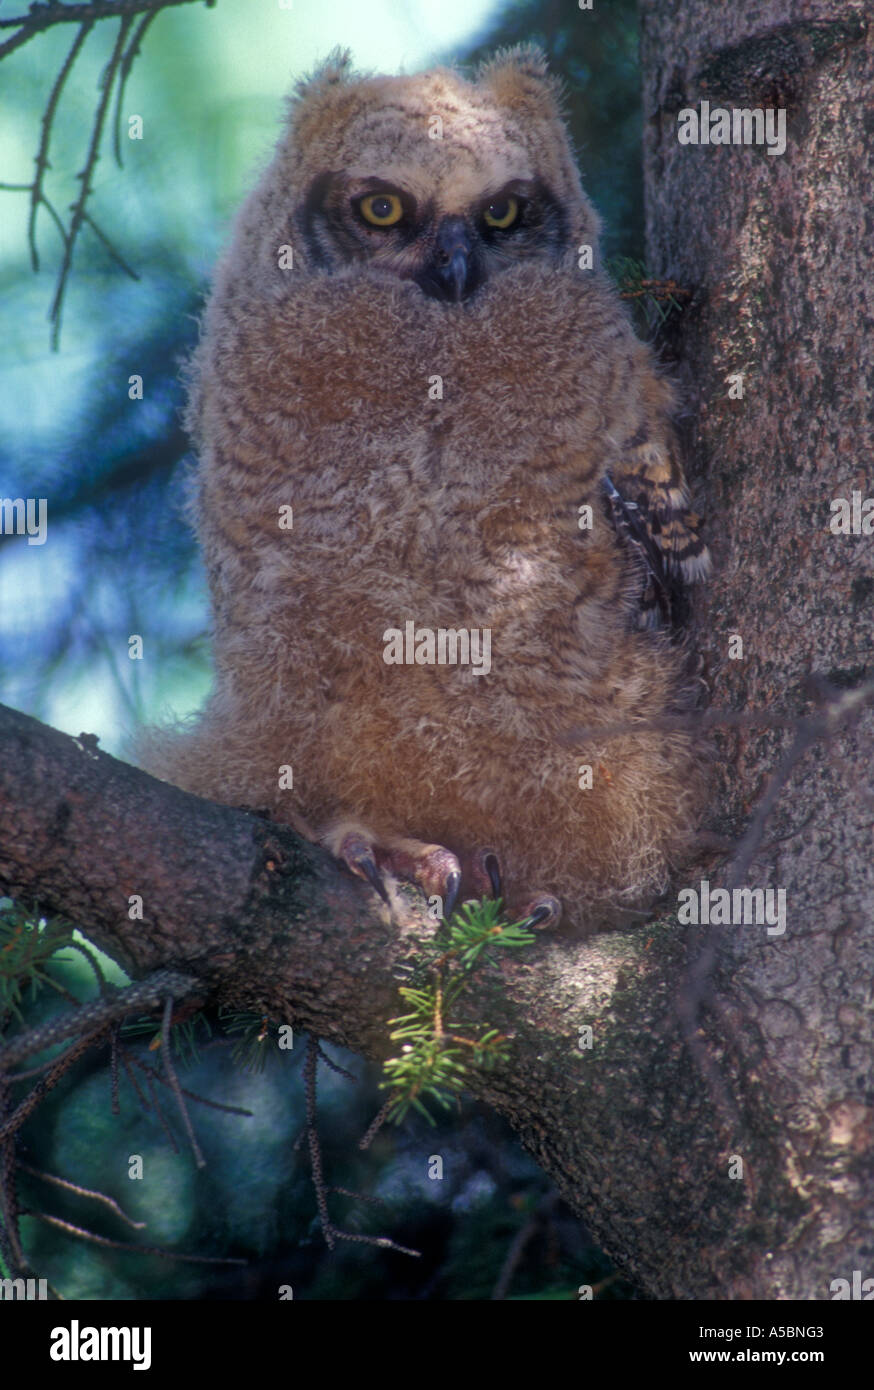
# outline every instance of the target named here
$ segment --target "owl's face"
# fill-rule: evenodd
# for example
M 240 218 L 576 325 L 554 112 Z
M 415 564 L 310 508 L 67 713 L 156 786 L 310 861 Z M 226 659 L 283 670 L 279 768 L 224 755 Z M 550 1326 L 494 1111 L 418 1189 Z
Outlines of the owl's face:
M 301 88 L 287 149 L 289 179 L 297 195 L 293 221 L 304 245 L 307 268 L 320 275 L 359 265 L 415 285 L 429 298 L 456 304 L 494 288 L 504 270 L 527 261 L 554 268 L 588 233 L 597 240 L 598 220 L 581 190 L 551 78 L 538 51 L 522 49 L 492 60 L 472 83 L 444 69 L 412 77 L 355 78 L 342 57 Z
M 568 247 L 568 219 L 557 196 L 538 178 L 484 179 L 480 187 L 471 190 L 470 179 L 459 179 L 459 190 L 428 188 L 425 177 L 400 182 L 394 170 L 389 178 L 377 166 L 372 174 L 359 177 L 331 172 L 317 179 L 310 191 L 305 213 L 309 244 L 323 266 L 365 261 L 387 273 L 415 283 L 427 297 L 447 301 L 462 301 L 500 274 L 503 269 L 536 257 L 555 262 Z

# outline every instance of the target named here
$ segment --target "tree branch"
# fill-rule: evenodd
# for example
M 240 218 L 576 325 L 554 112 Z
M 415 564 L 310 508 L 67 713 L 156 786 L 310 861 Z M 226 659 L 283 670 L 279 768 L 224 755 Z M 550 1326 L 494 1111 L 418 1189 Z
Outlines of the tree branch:
M 13 36 L 0 45 L 0 61 L 37 34 L 59 23 L 91 24 L 96 20 L 120 17 L 131 19 L 137 15 L 155 13 L 165 9 L 194 2 L 191 0 L 97 0 L 93 3 L 67 4 L 57 0 L 43 0 L 43 3 L 32 3 L 26 14 L 0 18 L 0 29 L 18 29 Z M 207 7 L 211 7 L 215 0 L 203 0 Z
M 172 970 L 213 1001 L 256 1010 L 370 1056 L 385 1056 L 403 968 L 434 930 L 422 897 L 389 881 L 391 907 L 292 830 L 243 811 L 203 801 L 101 753 L 87 735 L 76 740 L 0 706 L 0 890 L 70 918 L 135 976 Z M 774 1105 L 761 1076 L 746 1076 L 731 1028 L 718 1037 L 719 1014 L 705 1005 L 698 1026 L 738 1107 L 736 1117 L 714 1116 L 706 1087 L 689 1062 L 670 985 L 687 969 L 687 934 L 673 925 L 657 925 L 580 942 L 542 936 L 518 958 L 479 972 L 465 996 L 464 1015 L 499 1026 L 510 1038 L 510 1060 L 487 1073 L 471 1072 L 471 1088 L 504 1114 L 604 1247 L 657 1296 L 732 1296 L 769 1287 L 766 1253 L 793 1207 L 785 1160 L 768 1122 Z M 697 1230 L 695 1239 L 665 1261 L 663 1240 L 636 1239 L 642 1214 L 663 1234 L 676 1230 L 677 1203 Z M 740 1150 L 764 1177 L 758 1189 L 724 1181 L 727 1156 Z M 581 1051 L 580 1026 L 591 1025 L 596 1046 Z M 628 1141 L 634 1136 L 650 1136 L 642 1147 Z M 718 1268 L 706 1252 L 720 1248 Z

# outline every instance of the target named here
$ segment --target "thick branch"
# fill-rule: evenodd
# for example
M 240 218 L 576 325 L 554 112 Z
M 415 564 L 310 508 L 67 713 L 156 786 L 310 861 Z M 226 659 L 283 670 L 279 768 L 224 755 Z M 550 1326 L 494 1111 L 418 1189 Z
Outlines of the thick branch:
M 200 978 L 210 997 L 258 1008 L 371 1056 L 386 1054 L 389 1017 L 398 1010 L 396 967 L 416 953 L 416 940 L 433 930 L 419 898 L 393 889 L 391 913 L 371 890 L 343 873 L 325 853 L 274 822 L 188 795 L 100 752 L 88 736 L 72 739 L 11 710 L 0 709 L 0 889 L 68 916 L 137 975 L 169 968 Z M 468 998 L 471 1014 L 513 1034 L 511 1063 L 474 1082 L 476 1090 L 512 1120 L 524 1141 L 615 1258 L 655 1293 L 668 1297 L 770 1295 L 764 1252 L 796 1207 L 767 1120 L 772 1102 L 746 1082 L 732 1037 L 710 1036 L 714 1056 L 739 1105 L 735 1128 L 712 1113 L 706 1086 L 691 1064 L 676 1018 L 676 990 L 686 971 L 686 934 L 660 924 L 628 935 L 613 934 L 582 943 L 552 937 L 483 976 Z M 641 1216 L 666 1233 L 680 1227 L 692 1238 L 665 1263 L 661 1241 L 639 1240 Z M 726 1181 L 727 1156 L 740 1150 L 758 1176 L 756 1185 Z M 592 1025 L 595 1047 L 581 1051 L 579 1029 Z M 143 899 L 143 920 L 128 917 L 132 894 Z
M 6 708 L 0 714 L 0 890 L 70 918 L 135 975 L 171 965 L 203 979 L 208 991 L 239 1002 L 252 999 L 279 1018 L 293 1010 L 297 1022 L 359 1048 L 372 1046 L 379 1031 L 367 1023 L 396 1004 L 390 962 L 402 943 L 387 911 L 371 891 L 340 871 L 328 855 L 290 830 L 249 813 L 200 800 L 108 756 L 88 737 L 73 739 Z M 142 899 L 142 921 L 136 916 L 136 898 Z

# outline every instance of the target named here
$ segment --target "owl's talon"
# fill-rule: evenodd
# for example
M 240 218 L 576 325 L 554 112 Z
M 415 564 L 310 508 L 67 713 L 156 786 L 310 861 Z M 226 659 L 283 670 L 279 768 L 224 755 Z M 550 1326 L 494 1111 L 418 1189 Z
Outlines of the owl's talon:
M 525 917 L 520 924 L 523 929 L 528 930 L 538 929 L 543 930 L 555 927 L 561 919 L 562 911 L 560 901 L 551 895 L 543 894 L 528 904 Z
M 385 903 L 390 906 L 390 901 L 377 864 L 373 850 L 360 834 L 352 833 L 345 837 L 339 848 L 338 856 L 354 875 L 366 879 Z
M 499 856 L 496 851 L 490 848 L 482 848 L 474 856 L 472 868 L 472 876 L 474 885 L 478 894 L 482 897 L 491 897 L 496 900 L 502 897 L 502 882 Z
M 445 920 L 449 921 L 456 903 L 461 883 L 461 872 L 453 871 L 448 874 L 444 884 L 443 899 L 444 903 L 443 916 Z
M 439 896 L 444 904 L 444 916 L 449 917 L 457 901 L 462 879 L 461 863 L 455 854 L 442 845 L 376 832 L 358 821 L 343 820 L 335 822 L 321 834 L 321 843 L 354 874 L 369 883 L 388 907 L 392 905 L 383 876 L 387 874 L 399 880 L 413 883 L 429 897 Z
M 365 877 L 384 902 L 385 904 L 390 906 L 389 896 L 375 862 L 372 857 L 361 862 L 361 869 Z
M 500 866 L 497 855 L 491 851 L 487 851 L 484 856 L 484 866 L 488 875 L 491 885 L 493 898 L 498 900 L 501 896 L 502 888 Z

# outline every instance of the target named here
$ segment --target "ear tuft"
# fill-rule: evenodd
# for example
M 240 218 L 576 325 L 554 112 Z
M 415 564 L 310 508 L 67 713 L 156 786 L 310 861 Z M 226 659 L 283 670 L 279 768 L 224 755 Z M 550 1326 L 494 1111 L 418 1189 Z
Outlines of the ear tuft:
M 479 75 L 484 76 L 491 70 L 502 68 L 512 68 L 522 75 L 542 79 L 548 75 L 548 58 L 543 47 L 535 43 L 522 43 L 498 50 L 480 65 Z
M 540 106 L 545 114 L 551 116 L 558 114 L 561 94 L 561 84 L 558 78 L 550 74 L 546 52 L 540 45 L 531 43 L 517 45 L 500 50 L 482 64 L 477 71 L 477 80 L 489 86 L 500 104 L 519 110 Z
M 323 93 L 332 87 L 336 87 L 349 80 L 352 74 L 352 60 L 350 50 L 338 46 L 319 64 L 315 67 L 312 73 L 298 80 L 295 85 L 293 100 L 299 100 Z
M 359 77 L 354 71 L 349 50 L 337 47 L 310 74 L 298 80 L 287 102 L 289 129 L 302 149 L 316 142 L 326 140 L 338 129 L 342 114 L 355 101 Z

